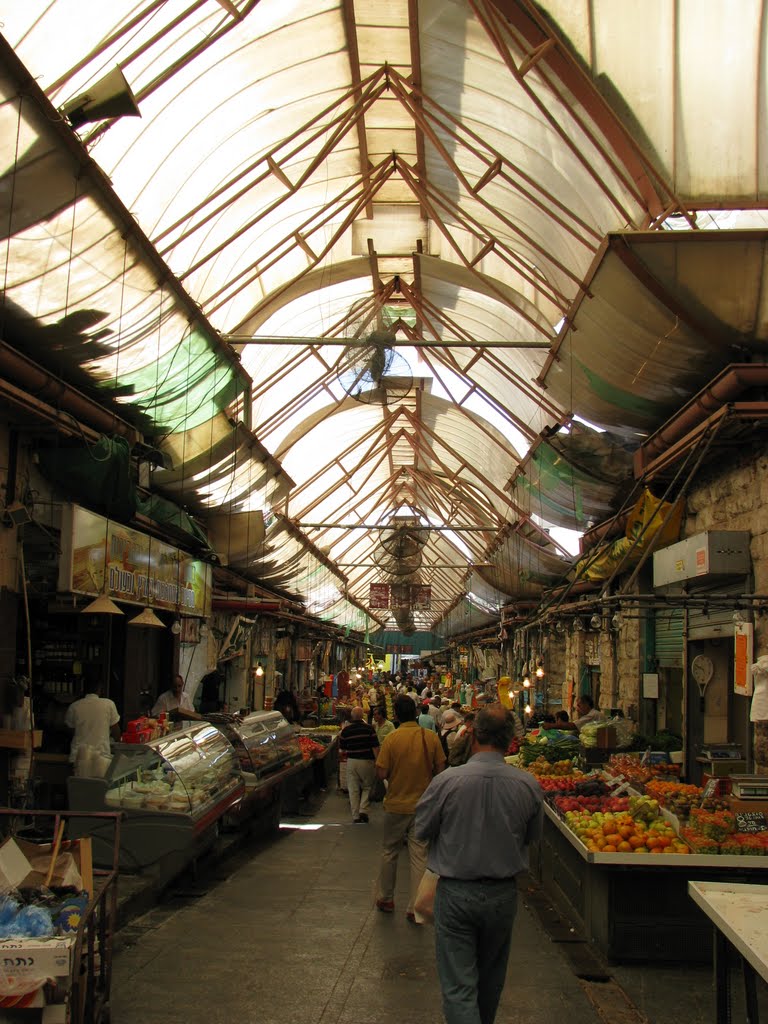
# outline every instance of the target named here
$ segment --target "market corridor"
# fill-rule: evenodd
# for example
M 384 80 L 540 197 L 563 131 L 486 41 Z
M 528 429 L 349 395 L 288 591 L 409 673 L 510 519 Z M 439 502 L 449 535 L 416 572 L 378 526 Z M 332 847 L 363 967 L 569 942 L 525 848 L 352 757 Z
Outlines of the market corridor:
M 237 857 L 230 874 L 200 897 L 164 904 L 122 931 L 114 961 L 112 1024 L 361 1024 L 438 1024 L 442 1019 L 431 928 L 411 925 L 405 919 L 405 855 L 401 861 L 396 914 L 384 915 L 373 908 L 372 887 L 378 861 L 382 805 L 373 806 L 370 825 L 351 825 L 347 797 L 332 791 L 312 817 L 291 819 L 302 827 L 283 830 L 281 838 L 261 848 L 253 858 Z M 517 918 L 508 981 L 497 1024 L 549 1024 L 567 1013 L 569 1024 L 595 1024 L 600 1019 L 556 947 L 546 937 L 523 904 Z

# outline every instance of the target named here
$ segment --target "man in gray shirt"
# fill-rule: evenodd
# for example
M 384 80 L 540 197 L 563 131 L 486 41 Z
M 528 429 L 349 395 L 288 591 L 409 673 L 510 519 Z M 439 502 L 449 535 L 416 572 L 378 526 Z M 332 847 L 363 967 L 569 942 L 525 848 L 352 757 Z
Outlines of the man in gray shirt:
M 504 985 L 517 899 L 516 876 L 528 868 L 528 845 L 541 835 L 543 816 L 541 788 L 532 776 L 505 763 L 504 756 L 515 730 L 510 714 L 499 704 L 479 710 L 475 718 L 471 760 L 434 777 L 416 807 L 415 836 L 430 843 L 427 867 L 440 876 L 436 891 L 434 914 L 437 962 L 446 1024 L 493 1024 Z

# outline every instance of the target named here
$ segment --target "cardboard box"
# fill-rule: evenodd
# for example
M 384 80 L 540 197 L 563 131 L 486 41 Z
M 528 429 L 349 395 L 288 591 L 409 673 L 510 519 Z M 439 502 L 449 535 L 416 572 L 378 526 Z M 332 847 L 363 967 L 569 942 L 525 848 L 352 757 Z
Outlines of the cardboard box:
M 5 980 L 12 980 L 20 978 L 45 978 L 68 977 L 70 973 L 72 953 L 76 940 L 74 935 L 44 939 L 14 939 L 0 940 L 0 994 L 2 994 Z
M 43 734 L 42 730 L 22 730 L 0 729 L 0 747 L 5 749 L 24 750 L 30 750 L 42 746 Z
M 602 750 L 609 749 L 614 750 L 617 746 L 617 736 L 615 726 L 605 726 L 600 728 L 596 732 L 597 748 Z
M 768 815 L 768 800 L 760 799 L 739 799 L 731 796 L 730 805 L 734 812 L 761 812 Z

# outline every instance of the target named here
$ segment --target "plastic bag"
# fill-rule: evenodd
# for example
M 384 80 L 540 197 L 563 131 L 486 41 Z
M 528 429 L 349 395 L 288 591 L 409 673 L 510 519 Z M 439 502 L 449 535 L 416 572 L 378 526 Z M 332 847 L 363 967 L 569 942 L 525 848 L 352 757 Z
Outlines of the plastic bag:
M 414 902 L 414 914 L 417 924 L 433 923 L 434 917 L 434 903 L 437 884 L 439 876 L 427 868 L 420 882 Z
M 614 727 L 616 735 L 616 747 L 619 749 L 626 749 L 631 746 L 635 732 L 635 728 L 634 724 L 630 719 L 617 717 L 611 720 L 610 724 Z

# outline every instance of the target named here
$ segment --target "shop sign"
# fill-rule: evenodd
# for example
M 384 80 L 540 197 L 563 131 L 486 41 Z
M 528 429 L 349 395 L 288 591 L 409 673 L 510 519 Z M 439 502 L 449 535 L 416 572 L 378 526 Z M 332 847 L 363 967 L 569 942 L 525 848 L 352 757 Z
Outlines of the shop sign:
M 385 610 L 389 608 L 389 603 L 390 589 L 389 584 L 383 583 L 371 583 L 369 597 L 369 609 L 383 609 Z
M 743 696 L 751 696 L 753 692 L 753 684 L 751 670 L 753 659 L 753 633 L 754 627 L 752 623 L 745 622 L 735 624 L 734 649 L 734 692 Z
M 431 607 L 431 586 L 427 585 L 413 585 L 411 588 L 411 603 L 414 610 L 430 611 Z
M 115 600 L 191 616 L 207 617 L 211 609 L 211 566 L 172 546 L 75 505 L 65 507 L 62 523 L 62 550 L 58 585 L 60 590 L 93 597 L 103 594 Z

